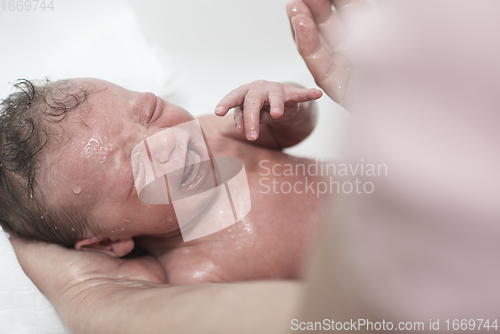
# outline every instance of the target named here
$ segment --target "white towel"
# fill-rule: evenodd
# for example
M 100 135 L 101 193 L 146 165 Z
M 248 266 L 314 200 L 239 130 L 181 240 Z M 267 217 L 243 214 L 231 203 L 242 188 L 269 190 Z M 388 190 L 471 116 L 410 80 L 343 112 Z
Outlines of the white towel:
M 56 311 L 50 302 L 38 289 L 25 274 L 17 260 L 14 250 L 8 238 L 8 234 L 0 227 L 0 334 L 67 334 L 71 333 L 64 324 Z

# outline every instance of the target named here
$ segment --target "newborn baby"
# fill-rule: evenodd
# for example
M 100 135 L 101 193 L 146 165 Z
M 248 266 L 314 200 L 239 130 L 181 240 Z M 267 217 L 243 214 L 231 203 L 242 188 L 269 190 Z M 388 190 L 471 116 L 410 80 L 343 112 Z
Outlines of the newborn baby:
M 1 120 L 1 173 L 0 216 L 18 235 L 61 244 L 79 250 L 100 251 L 120 258 L 138 249 L 156 257 L 164 268 L 169 284 L 190 284 L 206 282 L 223 282 L 272 278 L 296 278 L 303 258 L 322 215 L 324 199 L 313 192 L 294 192 L 286 193 L 270 191 L 259 182 L 268 170 L 263 168 L 262 161 L 268 166 L 291 164 L 308 166 L 317 162 L 287 155 L 281 150 L 299 143 L 311 133 L 316 123 L 316 111 L 312 101 L 323 95 L 319 90 L 262 81 L 241 86 L 227 95 L 218 105 L 214 115 L 198 118 L 211 157 L 233 157 L 243 161 L 250 189 L 251 209 L 247 216 L 219 232 L 184 243 L 172 204 L 149 204 L 140 200 L 135 186 L 131 156 L 133 150 L 141 141 L 163 130 L 194 120 L 193 116 L 180 107 L 169 103 L 151 93 L 132 92 L 108 82 L 95 79 L 74 79 L 52 83 L 36 84 L 23 80 L 16 85 L 19 90 L 3 102 Z M 278 182 L 305 182 L 306 174 L 289 175 L 281 172 L 272 176 Z M 320 176 L 307 175 L 309 182 L 322 181 Z M 224 116 L 234 107 L 234 120 Z

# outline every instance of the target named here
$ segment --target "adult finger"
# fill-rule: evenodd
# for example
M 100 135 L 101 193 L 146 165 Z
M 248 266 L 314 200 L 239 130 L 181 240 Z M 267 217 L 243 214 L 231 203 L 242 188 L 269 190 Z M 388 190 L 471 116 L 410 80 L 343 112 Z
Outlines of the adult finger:
M 293 26 L 292 19 L 295 16 L 300 14 L 308 16 L 312 18 L 313 18 L 313 16 L 308 7 L 303 1 L 296 0 L 296 1 L 289 2 L 286 7 L 286 9 L 290 24 L 294 41 L 295 39 L 295 34 Z
M 319 33 L 324 39 L 330 47 L 332 47 L 341 41 L 347 31 L 344 24 L 336 12 L 332 11 L 332 5 L 330 0 L 303 0 L 303 4 L 307 6 L 316 24 Z
M 316 26 L 310 17 L 303 15 L 297 15 L 292 19 L 295 30 L 298 50 L 318 85 L 336 102 L 343 104 L 349 76 L 349 69 L 345 67 L 346 62 L 343 56 L 334 54 L 330 48 L 321 42 Z

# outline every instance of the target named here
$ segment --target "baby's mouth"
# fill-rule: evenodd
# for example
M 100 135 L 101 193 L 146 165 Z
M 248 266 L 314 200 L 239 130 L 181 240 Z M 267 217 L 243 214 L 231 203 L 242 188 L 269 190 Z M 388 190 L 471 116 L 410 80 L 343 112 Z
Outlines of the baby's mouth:
M 201 157 L 196 151 L 192 149 L 191 145 L 189 145 L 186 154 L 184 171 L 181 183 L 181 188 L 186 188 L 192 186 L 196 181 L 199 171 L 200 167 Z
M 198 151 L 197 151 L 192 142 L 190 142 L 187 149 L 185 160 L 185 165 L 180 186 L 181 190 L 190 190 L 196 188 L 198 185 L 203 183 L 208 173 L 210 165 L 210 160 L 202 161 L 202 157 Z

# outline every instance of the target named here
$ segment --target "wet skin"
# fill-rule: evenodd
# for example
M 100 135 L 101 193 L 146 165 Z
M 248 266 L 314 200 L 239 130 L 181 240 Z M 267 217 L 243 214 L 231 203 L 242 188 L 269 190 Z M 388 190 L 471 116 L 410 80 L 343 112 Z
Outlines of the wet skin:
M 208 236 L 184 243 L 180 235 L 167 239 L 154 236 L 137 238 L 137 242 L 145 249 L 159 258 L 165 269 L 169 280 L 172 284 L 250 280 L 269 278 L 297 278 L 300 273 L 300 265 L 314 235 L 321 217 L 325 197 L 316 198 L 316 194 L 287 194 L 270 192 L 258 183 L 268 171 L 259 166 L 260 161 L 267 159 L 266 166 L 293 164 L 310 164 L 315 162 L 291 156 L 275 150 L 270 150 L 229 138 L 220 129 L 233 125 L 230 119 L 223 119 L 212 116 L 199 118 L 213 156 L 235 157 L 243 161 L 246 169 L 251 194 L 252 208 L 250 212 L 245 218 L 228 228 Z M 305 176 L 270 176 L 264 176 L 271 179 L 276 178 L 276 182 L 305 182 Z M 321 180 L 320 177 L 308 176 L 309 182 Z M 270 181 L 264 183 L 271 186 Z
M 56 145 L 51 145 L 42 176 L 46 191 L 51 193 L 49 200 L 52 205 L 70 205 L 90 210 L 98 235 L 90 234 L 74 246 L 78 249 L 99 250 L 115 256 L 125 256 L 136 245 L 157 258 L 163 266 L 170 284 L 184 284 L 277 278 L 296 278 L 299 274 L 299 266 L 314 235 L 322 215 L 324 197 L 317 199 L 316 194 L 289 194 L 261 193 L 267 191 L 258 183 L 265 171 L 259 165 L 260 161 L 267 160 L 267 167 L 276 164 L 310 164 L 314 161 L 293 157 L 274 149 L 269 149 L 234 138 L 234 123 L 232 119 L 207 116 L 199 119 L 212 155 L 223 157 L 236 157 L 244 162 L 251 193 L 252 209 L 246 217 L 232 226 L 214 234 L 189 242 L 183 242 L 172 205 L 150 205 L 140 201 L 135 190 L 130 155 L 133 148 L 142 140 L 164 129 L 192 120 L 192 116 L 185 110 L 162 100 L 150 93 L 131 92 L 110 83 L 86 78 L 82 84 L 91 83 L 96 89 L 85 104 L 69 114 L 67 118 L 54 128 Z M 305 182 L 305 176 L 270 176 L 280 182 Z M 319 181 L 319 177 L 308 176 L 309 182 Z

